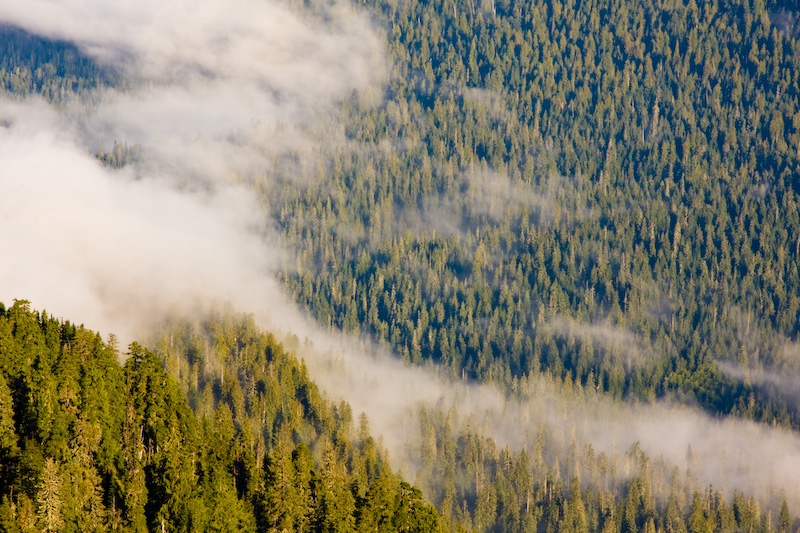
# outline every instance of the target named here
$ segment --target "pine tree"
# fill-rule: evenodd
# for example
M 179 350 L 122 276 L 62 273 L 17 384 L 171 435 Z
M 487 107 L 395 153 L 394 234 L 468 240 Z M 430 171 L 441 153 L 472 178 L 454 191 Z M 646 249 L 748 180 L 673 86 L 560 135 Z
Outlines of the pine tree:
M 14 419 L 14 407 L 10 389 L 4 376 L 2 371 L 0 371 L 0 457 L 7 456 L 17 451 L 17 436 Z
M 350 491 L 345 466 L 337 458 L 333 449 L 329 447 L 324 456 L 324 463 L 320 471 L 317 487 L 317 523 L 316 530 L 326 533 L 343 533 L 353 531 L 355 524 L 355 500 Z
M 37 497 L 39 523 L 42 530 L 50 532 L 59 531 L 64 523 L 62 516 L 63 496 L 63 488 L 59 465 L 53 458 L 46 458 L 40 482 L 38 486 Z

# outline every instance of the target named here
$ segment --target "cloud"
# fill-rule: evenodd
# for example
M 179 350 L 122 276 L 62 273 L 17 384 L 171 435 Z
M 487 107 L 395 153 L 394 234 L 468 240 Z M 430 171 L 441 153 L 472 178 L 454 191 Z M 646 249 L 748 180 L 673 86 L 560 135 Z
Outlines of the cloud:
M 800 405 L 800 382 L 796 379 L 797 373 L 800 368 L 800 344 L 784 340 L 780 341 L 772 339 L 766 340 L 761 337 L 769 337 L 756 326 L 752 332 L 738 334 L 744 353 L 751 353 L 755 359 L 754 363 L 746 362 L 734 363 L 730 361 L 717 361 L 717 367 L 726 375 L 738 381 L 752 386 L 769 396 L 778 398 L 787 404 L 791 410 L 796 410 Z M 762 357 L 757 357 L 759 353 L 763 353 Z
M 142 327 L 175 308 L 215 299 L 232 302 L 240 308 L 259 313 L 266 303 L 283 299 L 274 276 L 275 264 L 287 251 L 265 244 L 274 240 L 263 204 L 244 184 L 259 180 L 268 188 L 267 163 L 278 154 L 312 152 L 329 134 L 336 100 L 380 81 L 385 74 L 385 50 L 380 37 L 365 15 L 346 3 L 320 3 L 298 10 L 278 1 L 238 0 L 123 0 L 111 3 L 100 0 L 33 1 L 0 3 L 0 21 L 46 37 L 74 42 L 84 53 L 117 71 L 125 81 L 121 87 L 98 89 L 87 101 L 75 97 L 56 110 L 35 99 L 22 102 L 0 101 L 0 119 L 11 124 L 0 132 L 0 243 L 5 253 L 0 265 L 0 301 L 24 298 L 49 311 L 132 340 Z M 116 140 L 143 147 L 144 158 L 117 172 L 101 166 L 91 155 L 100 148 L 108 152 Z
M 426 404 L 429 409 L 440 409 L 454 417 L 457 431 L 468 425 L 482 436 L 493 438 L 499 449 L 510 446 L 512 450 L 534 450 L 541 431 L 545 440 L 545 461 L 552 466 L 557 461 L 566 466 L 570 445 L 576 443 L 578 451 L 591 444 L 595 454 L 604 453 L 614 460 L 622 461 L 621 455 L 636 445 L 649 457 L 652 471 L 667 482 L 653 489 L 655 496 L 664 500 L 669 496 L 670 480 L 675 468 L 680 472 L 687 490 L 704 489 L 710 485 L 730 496 L 734 491 L 755 496 L 766 502 L 783 488 L 790 495 L 800 490 L 800 437 L 797 433 L 735 418 L 715 418 L 698 409 L 668 402 L 629 404 L 617 401 L 591 390 L 566 389 L 546 374 L 521 381 L 517 397 L 510 398 L 493 386 L 454 380 L 439 374 L 435 367 L 411 367 L 385 354 L 370 353 L 370 348 L 329 332 L 314 336 L 314 346 L 307 345 L 300 350 L 307 363 L 312 378 L 330 395 L 347 399 L 355 413 L 366 412 L 373 430 L 383 436 L 395 468 L 400 468 L 413 480 L 419 466 L 419 407 Z M 620 468 L 615 479 L 624 480 L 638 473 L 637 469 Z M 614 341 L 626 337 L 611 333 Z
M 328 98 L 332 95 L 342 96 L 370 81 L 382 68 L 385 56 L 378 36 L 363 14 L 357 13 L 347 2 L 311 3 L 312 9 L 299 10 L 279 1 L 242 0 L 122 0 L 110 3 L 99 0 L 30 0 L 25 2 L 6 3 L 0 7 L 0 19 L 46 37 L 74 42 L 90 55 L 140 80 L 155 82 L 184 84 L 188 79 L 233 80 L 262 84 L 263 89 L 287 98 Z
M 475 214 L 485 216 L 495 222 L 500 222 L 507 212 L 525 210 L 535 215 L 539 225 L 545 226 L 563 221 L 573 221 L 585 218 L 588 214 L 585 205 L 581 205 L 582 177 L 576 177 L 572 179 L 552 174 L 537 184 L 531 184 L 511 179 L 508 175 L 495 172 L 488 169 L 473 169 L 465 173 L 465 197 L 470 211 Z
M 228 187 L 211 194 L 184 195 L 158 176 L 137 176 L 133 169 L 114 171 L 103 166 L 73 142 L 74 130 L 41 102 L 4 103 L 0 107 L 0 116 L 11 124 L 0 130 L 0 246 L 5 250 L 0 265 L 0 300 L 10 303 L 12 298 L 26 298 L 52 312 L 132 339 L 145 316 L 151 319 L 173 307 L 187 304 L 194 298 L 231 298 L 247 308 L 258 304 L 242 287 L 252 287 L 251 294 L 268 293 L 264 283 L 270 268 L 270 254 L 258 236 L 263 230 L 263 214 L 249 193 L 240 187 Z
M 47 37 L 73 42 L 88 55 L 122 73 L 125 90 L 103 90 L 89 105 L 79 100 L 69 108 L 70 119 L 80 126 L 79 134 L 90 149 L 109 148 L 115 139 L 147 147 L 149 166 L 160 165 L 171 174 L 215 180 L 234 169 L 240 173 L 256 174 L 270 157 L 287 150 L 303 149 L 319 140 L 311 132 L 336 111 L 336 101 L 372 84 L 380 84 L 386 76 L 386 51 L 379 34 L 365 16 L 345 2 L 322 3 L 300 10 L 278 1 L 240 0 L 155 0 L 106 2 L 99 0 L 68 0 L 56 3 L 44 0 L 0 4 L 0 20 Z
M 582 199 L 583 178 L 577 177 L 571 179 L 553 174 L 537 183 L 531 184 L 511 178 L 506 174 L 488 168 L 475 167 L 466 170 L 460 174 L 461 190 L 448 196 L 436 194 L 423 198 L 420 207 L 405 207 L 395 213 L 400 233 L 408 228 L 415 232 L 434 230 L 440 234 L 447 236 L 456 235 L 460 236 L 480 224 L 501 224 L 507 216 L 517 217 L 524 212 L 528 214 L 530 222 L 540 227 L 546 227 L 559 223 L 571 223 L 592 216 Z
M 797 35 L 797 12 L 795 11 L 788 10 L 784 7 L 779 11 L 773 11 L 768 14 L 770 22 L 789 38 L 793 37 Z

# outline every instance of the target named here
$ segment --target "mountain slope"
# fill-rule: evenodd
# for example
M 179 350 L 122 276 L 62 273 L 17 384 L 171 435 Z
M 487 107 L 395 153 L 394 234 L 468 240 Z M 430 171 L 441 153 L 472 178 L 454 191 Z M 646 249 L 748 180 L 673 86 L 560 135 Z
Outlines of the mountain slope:
M 307 188 L 279 189 L 266 198 L 298 259 L 282 273 L 285 287 L 323 323 L 373 336 L 410 361 L 434 360 L 454 374 L 511 386 L 515 378 L 546 372 L 601 389 L 616 398 L 645 399 L 677 397 L 718 414 L 732 414 L 798 429 L 800 422 L 792 384 L 779 377 L 795 370 L 800 318 L 800 273 L 796 259 L 800 232 L 798 147 L 800 142 L 800 43 L 773 25 L 764 3 L 731 1 L 669 2 L 593 2 L 436 1 L 368 4 L 386 30 L 393 65 L 381 103 L 356 96 L 345 104 L 345 127 L 352 144 L 329 152 L 325 172 Z M 296 171 L 291 165 L 275 173 Z
M 134 342 L 122 367 L 112 337 L 106 345 L 95 332 L 32 311 L 24 300 L 0 309 L 0 427 L 4 428 L 0 451 L 0 522 L 4 531 L 142 531 L 162 529 L 172 531 L 370 531 L 375 527 L 422 532 L 440 530 L 438 514 L 423 498 L 421 493 L 393 473 L 364 424 L 356 438 L 347 403 L 334 409 L 306 377 L 301 365 L 269 337 L 242 323 L 249 336 L 243 343 L 255 365 L 279 380 L 258 379 L 259 400 L 268 395 L 276 403 L 262 402 L 264 409 L 252 409 L 254 416 L 271 414 L 271 423 L 254 429 L 235 397 L 242 390 L 225 385 L 215 392 L 209 387 L 208 411 L 195 414 L 177 383 L 162 370 L 162 360 Z

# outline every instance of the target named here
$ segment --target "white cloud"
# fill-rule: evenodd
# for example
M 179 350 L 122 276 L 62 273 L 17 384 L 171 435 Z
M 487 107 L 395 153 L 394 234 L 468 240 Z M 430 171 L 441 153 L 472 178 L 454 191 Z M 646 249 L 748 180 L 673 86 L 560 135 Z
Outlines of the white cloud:
M 126 81 L 124 89 L 100 89 L 86 102 L 74 99 L 58 112 L 35 100 L 20 103 L 2 102 L 0 113 L 12 125 L 0 132 L 0 191 L 1 301 L 24 298 L 49 311 L 131 339 L 139 325 L 193 299 L 231 301 L 243 309 L 258 312 L 264 303 L 281 297 L 270 267 L 281 251 L 264 244 L 267 215 L 252 193 L 235 184 L 264 177 L 269 159 L 287 150 L 307 150 L 319 139 L 310 131 L 324 125 L 335 109 L 334 101 L 383 78 L 386 50 L 367 17 L 346 3 L 323 4 L 300 10 L 276 1 L 248 0 L 62 0 L 29 0 L 0 3 L 0 20 L 50 38 L 68 40 L 99 61 L 117 69 Z M 99 148 L 109 151 L 115 140 L 143 146 L 144 160 L 117 172 L 102 167 L 91 155 Z
M 264 215 L 248 193 L 238 187 L 227 187 L 212 194 L 182 194 L 157 176 L 135 177 L 133 170 L 111 171 L 73 142 L 70 126 L 39 103 L 0 105 L 0 114 L 12 124 L 0 130 L 0 245 L 4 251 L 0 266 L 0 300 L 10 303 L 12 298 L 32 299 L 33 305 L 108 332 L 119 332 L 131 341 L 135 324 L 146 317 L 153 318 L 173 306 L 185 304 L 195 298 L 229 298 L 249 307 L 258 303 L 242 297 L 263 290 L 270 257 L 257 233 Z

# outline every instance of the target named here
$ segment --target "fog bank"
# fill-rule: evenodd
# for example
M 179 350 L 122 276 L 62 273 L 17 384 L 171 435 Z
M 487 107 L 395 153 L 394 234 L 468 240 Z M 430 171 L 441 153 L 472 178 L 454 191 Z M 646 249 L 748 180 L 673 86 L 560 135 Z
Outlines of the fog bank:
M 458 432 L 467 425 L 480 435 L 494 439 L 499 448 L 533 451 L 540 433 L 545 432 L 545 459 L 551 467 L 557 459 L 563 467 L 562 475 L 569 476 L 565 466 L 570 445 L 575 444 L 580 452 L 589 444 L 597 455 L 601 453 L 618 460 L 636 444 L 667 476 L 657 496 L 667 498 L 674 469 L 687 478 L 688 489 L 723 489 L 728 497 L 735 491 L 767 500 L 784 491 L 791 509 L 796 512 L 800 503 L 800 438 L 797 433 L 734 418 L 713 418 L 699 409 L 666 401 L 650 404 L 628 404 L 616 401 L 592 390 L 568 388 L 548 375 L 540 375 L 521 382 L 517 397 L 511 399 L 492 386 L 448 379 L 435 368 L 410 367 L 387 355 L 367 356 L 364 349 L 341 338 L 337 341 L 329 336 L 327 350 L 302 351 L 314 380 L 332 396 L 346 398 L 355 413 L 366 412 L 373 430 L 383 435 L 394 465 L 401 468 L 412 480 L 418 470 L 420 449 L 418 409 L 423 404 L 455 414 Z M 619 468 L 616 477 L 621 481 L 639 473 L 637 469 Z M 331 351 L 331 346 L 338 343 L 339 352 Z
M 110 3 L 100 0 L 31 1 L 0 3 L 0 21 L 48 38 L 73 42 L 88 56 L 120 73 L 125 87 L 97 89 L 88 100 L 67 99 L 58 110 L 38 100 L 0 101 L 0 122 L 9 125 L 0 130 L 0 244 L 5 252 L 0 264 L 0 301 L 27 298 L 36 307 L 120 336 L 123 343 L 134 339 L 145 326 L 177 308 L 189 308 L 208 300 L 230 301 L 239 309 L 258 312 L 265 302 L 283 301 L 273 274 L 278 260 L 286 253 L 276 245 L 263 204 L 244 183 L 268 180 L 267 163 L 278 154 L 312 150 L 320 140 L 315 130 L 327 127 L 336 111 L 336 100 L 370 84 L 381 84 L 386 54 L 379 36 L 366 17 L 347 3 L 314 4 L 301 10 L 278 1 L 240 0 L 126 0 Z M 92 156 L 100 149 L 109 153 L 116 141 L 141 147 L 144 157 L 119 171 L 104 167 Z

